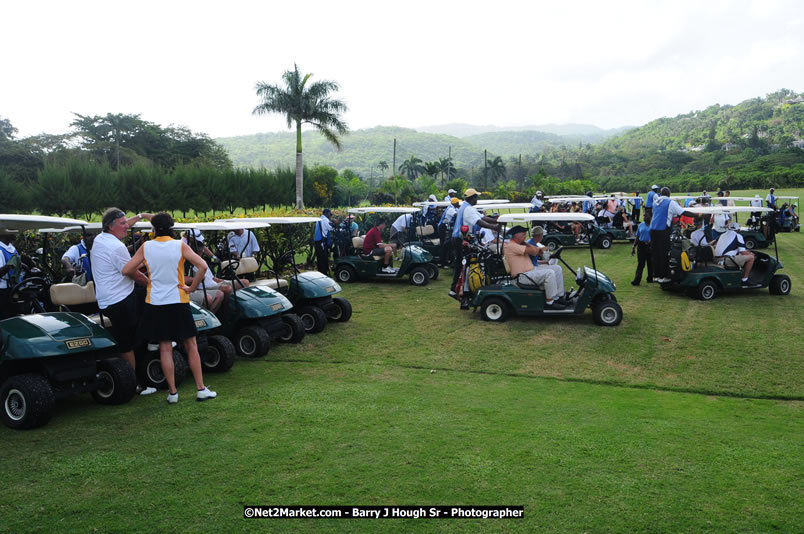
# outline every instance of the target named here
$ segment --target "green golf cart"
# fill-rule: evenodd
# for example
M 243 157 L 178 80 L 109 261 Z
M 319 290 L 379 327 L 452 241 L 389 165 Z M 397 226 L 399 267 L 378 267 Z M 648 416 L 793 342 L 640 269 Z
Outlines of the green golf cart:
M 293 305 L 295 314 L 301 319 L 306 333 L 311 334 L 323 331 L 328 322 L 347 322 L 352 316 L 352 306 L 346 298 L 334 296 L 342 291 L 341 286 L 333 279 L 317 271 L 302 272 L 296 264 L 295 251 L 291 249 L 284 252 L 277 260 L 273 268 L 274 278 L 258 279 L 251 283 L 251 287 L 268 287 L 286 296 Z M 266 223 L 272 225 L 291 225 L 314 224 L 320 221 L 318 217 L 262 217 L 245 219 L 231 219 L 227 222 L 237 223 L 244 220 Z M 287 279 L 280 277 L 280 269 L 286 265 L 290 266 L 294 274 Z
M 97 402 L 103 404 L 122 404 L 129 401 L 135 394 L 136 378 L 130 366 L 118 356 L 114 339 L 109 332 L 95 324 L 82 314 L 69 312 L 46 312 L 11 317 L 0 321 L 0 415 L 5 425 L 14 429 L 28 429 L 45 425 L 52 416 L 56 400 L 89 391 Z M 0 215 L 0 228 L 4 231 L 20 231 L 88 224 L 84 221 L 55 217 L 16 215 Z M 20 279 L 20 272 L 17 270 L 9 275 L 11 299 L 22 303 L 38 299 L 45 286 L 43 278 L 29 277 Z
M 773 232 L 769 234 L 774 246 L 775 256 L 753 250 L 755 258 L 747 283 L 742 283 L 743 269 L 727 257 L 717 262 L 711 246 L 695 247 L 685 241 L 678 230 L 674 229 L 669 261 L 670 269 L 670 281 L 660 284 L 663 290 L 682 291 L 701 300 L 707 301 L 715 299 L 721 291 L 738 291 L 763 288 L 768 288 L 772 295 L 788 295 L 791 289 L 791 279 L 786 275 L 776 273 L 784 267 L 778 258 L 778 248 Z M 767 213 L 773 211 L 768 208 L 746 207 L 712 206 L 714 207 L 690 207 L 685 210 L 704 216 L 720 213 L 729 214 L 755 212 Z
M 559 261 L 574 275 L 578 288 L 568 295 L 569 306 L 564 309 L 553 310 L 545 309 L 545 296 L 543 287 L 524 283 L 510 276 L 510 267 L 503 261 L 508 276 L 498 279 L 474 292 L 471 303 L 475 310 L 480 307 L 482 319 L 494 322 L 503 322 L 512 314 L 530 316 L 582 315 L 590 307 L 595 321 L 600 326 L 616 326 L 622 321 L 623 313 L 613 294 L 617 287 L 612 280 L 596 269 L 593 246 L 589 245 L 592 267 L 579 267 L 574 271 L 561 257 L 562 246 L 550 253 L 550 257 Z M 574 213 L 524 213 L 501 215 L 497 220 L 504 225 L 515 223 L 546 224 L 550 221 L 578 222 L 588 227 L 594 223 L 594 218 L 590 214 Z
M 341 283 L 350 283 L 362 279 L 372 280 L 395 279 L 408 275 L 410 283 L 417 286 L 424 286 L 430 281 L 432 272 L 429 265 L 433 260 L 432 254 L 416 244 L 404 243 L 401 248 L 403 256 L 401 265 L 392 273 L 386 273 L 382 271 L 382 256 L 366 256 L 362 254 L 363 242 L 364 237 L 353 237 L 352 241 L 353 253 L 341 256 L 335 259 L 334 271 L 336 280 Z M 381 214 L 414 214 L 420 208 L 392 207 L 365 207 L 363 208 L 352 208 L 348 211 L 356 215 Z

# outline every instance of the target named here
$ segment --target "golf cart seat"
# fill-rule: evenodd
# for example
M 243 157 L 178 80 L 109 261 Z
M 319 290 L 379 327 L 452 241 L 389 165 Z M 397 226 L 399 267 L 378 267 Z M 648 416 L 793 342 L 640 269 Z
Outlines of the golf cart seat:
M 416 227 L 416 232 L 417 238 L 421 239 L 424 242 L 429 245 L 436 246 L 440 246 L 440 238 L 431 238 L 427 236 L 433 236 L 435 233 L 435 229 L 433 225 L 425 225 Z
M 539 290 L 543 290 L 544 288 L 543 284 L 528 283 L 527 277 L 523 277 L 524 273 L 522 273 L 516 277 L 512 277 L 514 284 L 521 289 Z M 510 277 L 511 273 L 510 266 L 505 256 L 502 256 L 503 264 L 506 272 Z
M 55 284 L 50 287 L 50 294 L 51 302 L 57 306 L 72 306 L 92 303 L 96 302 L 94 283 L 95 282 L 91 281 L 83 286 L 73 283 L 63 283 Z
M 97 313 L 90 315 L 87 317 L 93 322 L 105 328 L 111 328 L 112 324 L 111 320 L 105 315 L 102 316 L 102 323 L 101 320 L 101 315 Z
M 364 239 L 364 237 L 353 237 L 352 242 L 353 248 L 358 252 L 359 256 L 363 259 L 372 259 L 378 261 L 383 260 L 384 256 L 380 255 L 370 256 L 362 254 Z
M 255 258 L 251 257 L 247 257 L 239 260 L 239 264 L 236 270 L 236 275 L 243 275 L 256 272 L 259 270 L 259 266 Z M 220 268 L 223 272 L 226 268 L 233 262 L 229 260 L 221 261 Z
M 289 285 L 287 280 L 280 278 L 277 282 L 277 278 L 271 278 L 267 279 L 261 279 L 251 282 L 250 285 L 252 287 L 268 287 L 275 290 L 280 288 L 287 287 Z

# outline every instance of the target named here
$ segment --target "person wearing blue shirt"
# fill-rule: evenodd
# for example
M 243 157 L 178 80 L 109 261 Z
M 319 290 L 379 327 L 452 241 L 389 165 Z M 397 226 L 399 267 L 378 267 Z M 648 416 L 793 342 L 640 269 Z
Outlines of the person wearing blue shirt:
M 770 188 L 769 193 L 766 197 L 765 201 L 768 208 L 775 210 L 777 209 L 776 200 L 776 198 L 774 194 L 774 188 Z
M 632 203 L 632 220 L 637 223 L 639 223 L 641 210 L 642 205 L 643 201 L 641 197 L 641 191 L 636 191 L 634 198 L 629 201 Z
M 449 296 L 457 298 L 458 294 L 456 286 L 462 269 L 463 252 L 462 248 L 463 238 L 461 234 L 461 228 L 464 224 L 469 227 L 469 232 L 473 234 L 481 228 L 488 228 L 496 231 L 500 231 L 500 225 L 492 218 L 482 216 L 474 207 L 477 203 L 479 193 L 473 188 L 469 188 L 464 193 L 464 201 L 461 205 L 455 218 L 453 229 L 451 234 L 454 253 L 454 265 L 453 280 L 449 292 Z
M 651 213 L 650 236 L 653 271 L 656 276 L 655 281 L 661 283 L 670 282 L 669 273 L 669 262 L 670 240 L 673 218 L 682 216 L 695 217 L 693 213 L 686 211 L 675 201 L 670 198 L 670 189 L 663 186 L 659 195 L 655 195 L 653 199 L 653 208 Z
M 644 222 L 640 223 L 636 232 L 636 238 L 633 243 L 631 256 L 637 255 L 637 259 L 638 263 L 632 285 L 636 286 L 640 285 L 644 268 L 647 266 L 647 283 L 653 282 L 653 272 L 650 245 L 650 226 L 652 214 L 646 213 Z
M 654 204 L 654 198 L 658 195 L 659 189 L 658 185 L 654 184 L 651 188 L 651 190 L 648 194 L 645 204 L 645 212 L 646 214 L 652 211 Z
M 69 282 L 77 275 L 85 274 L 85 281 L 88 282 L 93 280 L 89 258 L 89 248 L 91 248 L 94 235 L 87 235 L 88 246 L 85 241 L 82 237 L 79 243 L 70 247 L 64 254 L 61 259 L 65 273 L 65 280 Z
M 323 274 L 329 276 L 329 239 L 332 228 L 331 221 L 331 209 L 325 208 L 320 219 L 316 224 L 315 229 L 314 240 L 317 263 L 317 270 Z

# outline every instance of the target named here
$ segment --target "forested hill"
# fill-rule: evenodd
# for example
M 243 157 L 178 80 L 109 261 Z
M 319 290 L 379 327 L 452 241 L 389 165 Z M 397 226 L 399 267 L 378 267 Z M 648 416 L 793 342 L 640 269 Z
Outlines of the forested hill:
M 397 139 L 396 158 L 397 167 L 412 154 L 425 161 L 432 161 L 447 157 L 450 151 L 456 166 L 467 168 L 483 165 L 483 149 L 461 139 L 445 135 L 421 133 L 411 129 L 392 127 L 376 127 L 371 129 L 355 130 L 342 138 L 343 149 L 339 151 L 320 134 L 312 131 L 303 131 L 303 148 L 305 165 L 310 166 L 317 164 L 329 165 L 339 170 L 350 169 L 367 179 L 384 175 L 377 166 L 380 161 L 387 162 L 389 169 L 384 176 L 390 174 L 394 149 L 394 139 Z M 225 147 L 236 166 L 242 166 L 274 168 L 278 166 L 295 166 L 295 132 L 277 133 L 266 133 L 247 136 L 220 138 L 215 141 Z
M 646 151 L 687 151 L 691 152 L 710 151 L 719 149 L 734 150 L 747 147 L 764 149 L 785 148 L 804 137 L 804 94 L 783 89 L 766 96 L 750 99 L 733 106 L 715 104 L 701 111 L 696 111 L 670 118 L 660 118 L 605 142 L 604 146 L 616 151 L 631 152 Z

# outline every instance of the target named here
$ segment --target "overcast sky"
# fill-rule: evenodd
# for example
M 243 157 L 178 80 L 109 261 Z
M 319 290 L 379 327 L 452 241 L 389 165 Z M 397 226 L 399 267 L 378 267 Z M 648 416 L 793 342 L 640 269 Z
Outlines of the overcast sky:
M 0 3 L 3 54 L 0 64 L 0 116 L 10 119 L 21 135 L 67 132 L 74 112 L 84 114 L 139 113 L 143 119 L 164 125 L 177 124 L 217 137 L 286 130 L 282 117 L 253 117 L 256 82 L 280 83 L 282 73 L 296 62 L 302 71 L 340 83 L 339 96 L 350 106 L 345 118 L 351 129 L 388 125 L 411 127 L 456 122 L 503 126 L 551 123 L 587 123 L 606 128 L 642 124 L 663 116 L 674 116 L 714 104 L 733 104 L 783 88 L 804 92 L 804 4 L 800 1 L 606 1 L 582 2 L 504 1 L 273 1 L 67 1 L 7 0 Z

